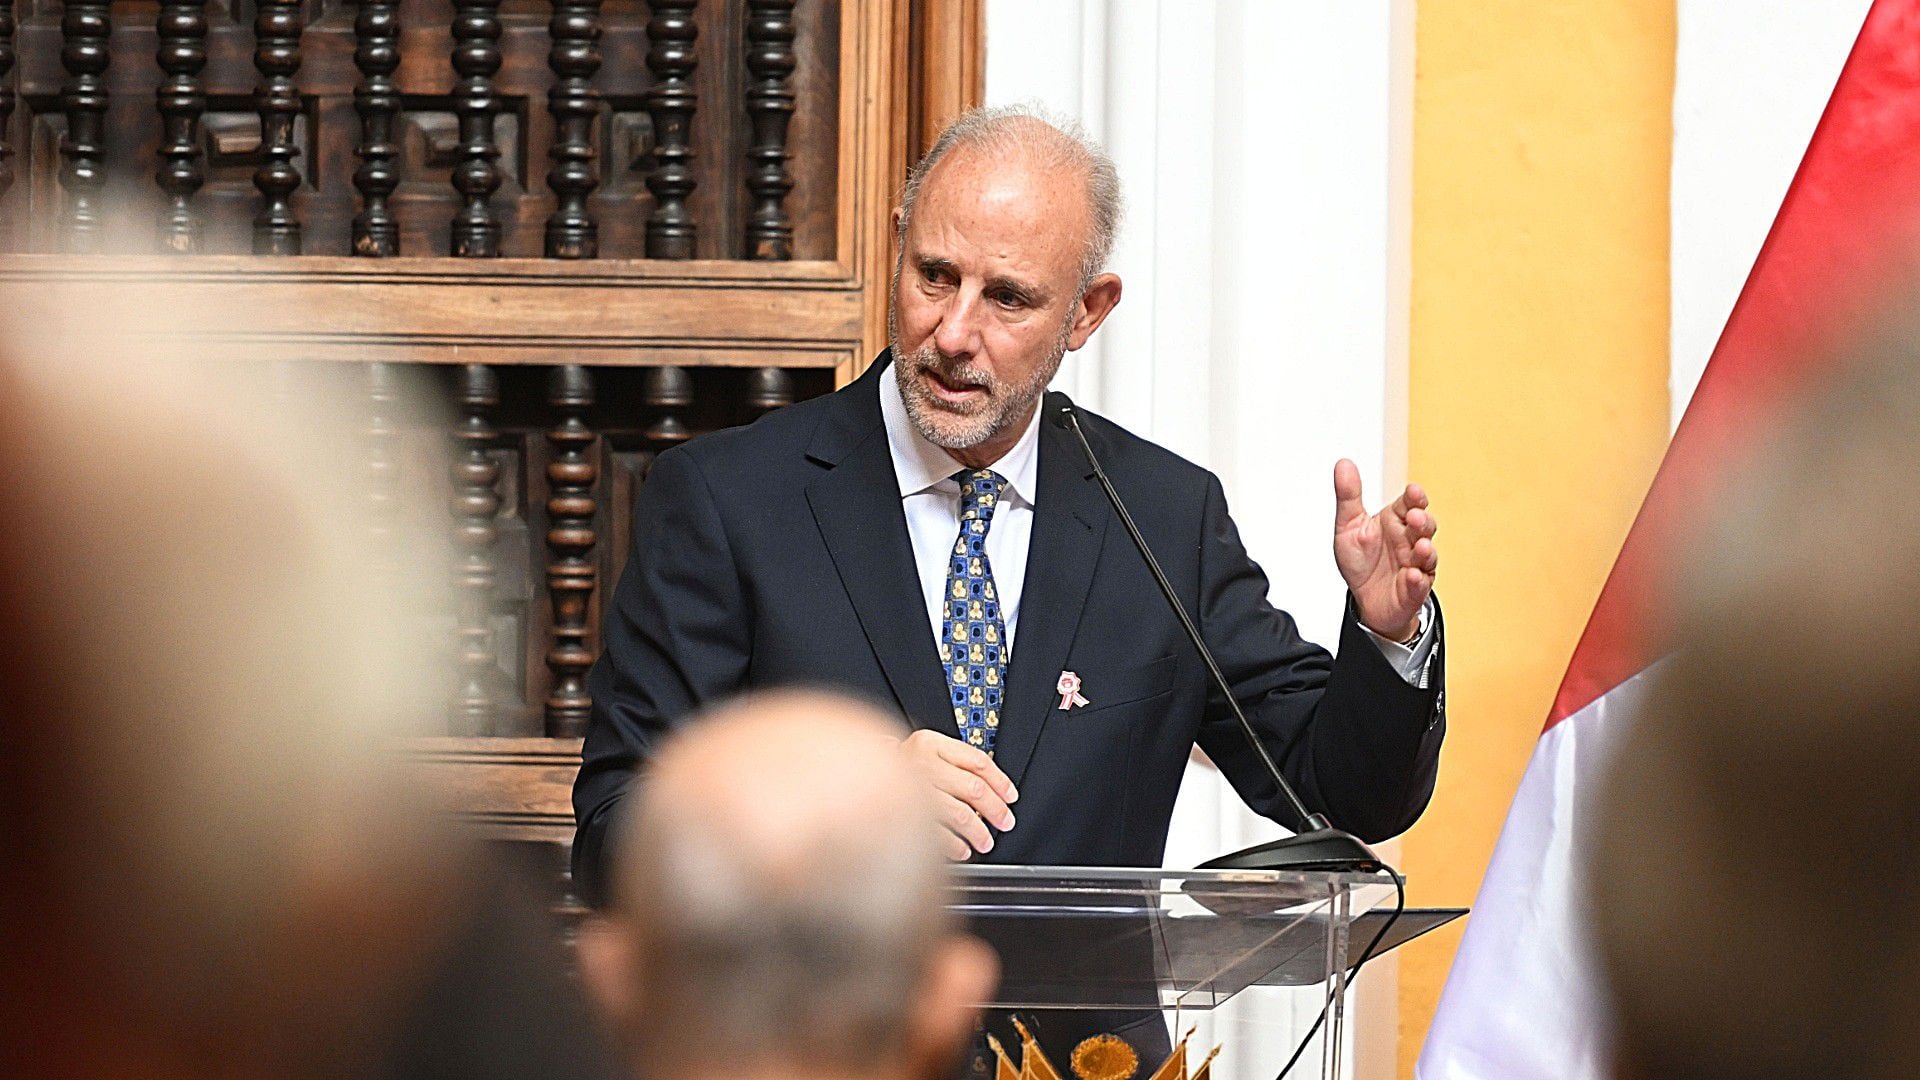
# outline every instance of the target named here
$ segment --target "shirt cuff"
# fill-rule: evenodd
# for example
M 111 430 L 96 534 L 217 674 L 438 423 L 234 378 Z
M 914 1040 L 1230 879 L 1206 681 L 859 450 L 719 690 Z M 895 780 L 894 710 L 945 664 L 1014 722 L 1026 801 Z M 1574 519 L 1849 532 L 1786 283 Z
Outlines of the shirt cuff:
M 1394 667 L 1406 682 L 1420 689 L 1426 689 L 1429 683 L 1430 665 L 1435 635 L 1434 601 L 1430 595 L 1424 603 L 1419 616 L 1421 630 L 1410 646 L 1395 642 L 1375 633 L 1362 623 L 1359 627 L 1373 642 L 1390 665 Z

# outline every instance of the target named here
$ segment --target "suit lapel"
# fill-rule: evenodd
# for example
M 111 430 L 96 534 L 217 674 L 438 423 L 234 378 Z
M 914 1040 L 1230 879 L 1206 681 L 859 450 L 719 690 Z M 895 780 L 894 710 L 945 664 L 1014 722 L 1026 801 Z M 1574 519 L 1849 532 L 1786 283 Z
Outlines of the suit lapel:
M 1044 726 L 1058 713 L 1056 685 L 1072 646 L 1093 579 L 1110 512 L 1073 437 L 1050 421 L 1043 420 L 1032 536 L 1008 681 L 1008 692 L 994 755 L 1002 770 L 1019 786 Z
M 807 455 L 832 467 L 807 487 L 806 496 L 823 539 L 869 643 L 903 712 L 914 725 L 958 735 L 920 584 L 877 398 L 878 374 L 888 365 L 885 353 L 861 380 L 848 390 L 839 413 L 822 424 Z

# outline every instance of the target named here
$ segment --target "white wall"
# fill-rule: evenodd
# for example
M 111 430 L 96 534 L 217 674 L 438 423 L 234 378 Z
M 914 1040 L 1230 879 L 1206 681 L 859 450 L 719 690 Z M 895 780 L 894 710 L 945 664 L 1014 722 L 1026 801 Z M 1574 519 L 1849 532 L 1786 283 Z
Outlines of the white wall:
M 1084 404 L 1220 473 L 1247 545 L 1273 578 L 1273 600 L 1294 614 L 1310 637 L 1332 644 L 1345 592 L 1331 558 L 1331 466 L 1342 455 L 1357 460 L 1373 505 L 1404 469 L 1406 279 L 1413 0 L 988 0 L 986 96 L 991 104 L 1032 101 L 1079 120 L 1117 159 L 1129 209 L 1115 260 L 1126 289 L 1121 306 L 1085 350 L 1069 358 L 1055 384 Z M 1191 765 L 1169 838 L 1166 865 L 1184 867 L 1281 832 L 1245 810 L 1209 765 Z M 1215 1075 L 1271 1077 L 1319 1007 L 1317 995 L 1281 996 L 1221 1013 L 1201 1037 L 1228 1043 Z M 1361 1009 L 1391 1033 L 1391 964 L 1369 972 Z
M 1671 399 L 1676 426 L 1758 254 L 1872 0 L 1678 0 L 1671 222 Z

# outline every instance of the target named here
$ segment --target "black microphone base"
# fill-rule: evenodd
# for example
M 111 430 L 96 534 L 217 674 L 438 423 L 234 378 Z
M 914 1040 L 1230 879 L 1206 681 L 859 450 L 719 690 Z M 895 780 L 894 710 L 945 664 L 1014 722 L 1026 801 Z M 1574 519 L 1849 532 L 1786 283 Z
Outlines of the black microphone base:
M 1330 827 L 1312 830 L 1224 855 L 1200 864 L 1199 870 L 1277 870 L 1301 872 L 1342 872 L 1371 873 L 1385 868 L 1383 862 L 1364 844 L 1351 834 Z

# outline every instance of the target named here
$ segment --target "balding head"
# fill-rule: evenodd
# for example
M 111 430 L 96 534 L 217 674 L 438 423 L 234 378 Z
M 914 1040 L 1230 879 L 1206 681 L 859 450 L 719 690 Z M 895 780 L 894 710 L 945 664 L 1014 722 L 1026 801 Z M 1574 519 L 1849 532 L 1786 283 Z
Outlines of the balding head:
M 1052 118 L 1027 105 L 980 107 L 953 119 L 910 173 L 902 194 L 898 231 L 904 238 L 921 195 L 943 163 L 961 169 L 971 168 L 997 172 L 1021 169 L 1049 179 L 1046 187 L 1065 197 L 1049 209 L 1057 221 L 1063 220 L 1079 237 L 1081 288 L 1107 267 L 1122 217 L 1122 198 L 1117 169 L 1105 150 L 1085 135 L 1075 123 Z
M 991 962 L 977 943 L 958 938 L 944 912 L 945 865 L 930 809 L 898 759 L 899 724 L 868 705 L 825 694 L 781 693 L 746 699 L 697 721 L 665 748 L 646 775 L 624 837 L 614 920 L 626 940 L 614 977 L 628 980 L 618 1009 L 639 1057 L 657 1074 L 684 1077 L 792 1073 L 797 1063 L 847 1076 L 908 1075 L 954 1052 L 971 1022 L 971 1008 L 989 989 Z
M 899 726 L 878 710 L 851 700 L 822 694 L 785 692 L 747 699 L 713 713 L 662 752 L 641 795 L 633 850 L 646 857 L 691 856 L 690 841 L 699 836 L 730 855 L 731 870 L 743 878 L 741 884 L 776 891 L 803 886 L 833 860 L 856 873 L 880 872 L 884 863 L 924 890 L 937 890 L 940 881 L 918 792 L 894 765 Z

